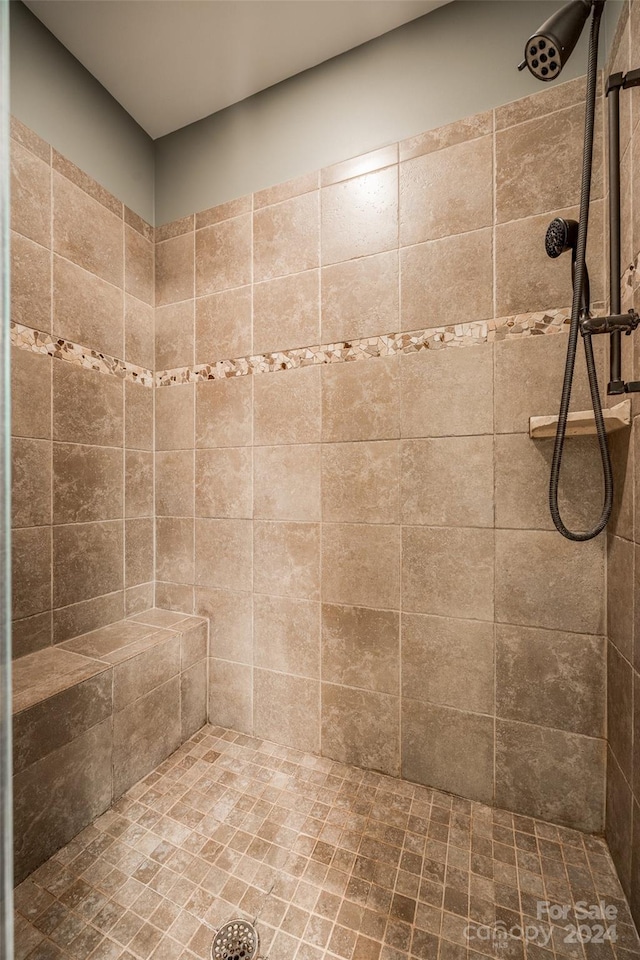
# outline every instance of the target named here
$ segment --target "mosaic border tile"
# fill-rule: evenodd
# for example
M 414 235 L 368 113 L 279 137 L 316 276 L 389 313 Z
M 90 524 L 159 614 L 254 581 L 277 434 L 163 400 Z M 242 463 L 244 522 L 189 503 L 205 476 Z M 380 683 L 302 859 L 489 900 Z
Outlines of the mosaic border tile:
M 474 321 L 447 326 L 293 349 L 172 369 L 156 372 L 155 383 L 157 387 L 232 378 L 241 376 L 280 371 L 314 365 L 356 361 L 436 349 L 473 346 L 496 341 L 565 332 L 571 311 L 565 308 L 531 313 L 484 321 Z
M 87 347 L 71 342 L 11 321 L 10 326 L 10 335 L 11 345 L 31 352 L 51 356 L 80 367 L 152 388 L 154 384 L 154 376 L 151 370 L 108 355 L 100 353 Z

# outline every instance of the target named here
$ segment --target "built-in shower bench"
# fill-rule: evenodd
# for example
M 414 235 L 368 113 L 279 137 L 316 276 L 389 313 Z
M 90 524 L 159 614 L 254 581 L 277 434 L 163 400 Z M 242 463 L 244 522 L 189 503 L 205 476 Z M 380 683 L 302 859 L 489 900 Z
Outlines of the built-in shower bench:
M 64 845 L 130 787 L 160 763 L 206 722 L 208 620 L 155 608 L 18 659 L 13 663 L 13 709 L 15 873 L 17 882 Z

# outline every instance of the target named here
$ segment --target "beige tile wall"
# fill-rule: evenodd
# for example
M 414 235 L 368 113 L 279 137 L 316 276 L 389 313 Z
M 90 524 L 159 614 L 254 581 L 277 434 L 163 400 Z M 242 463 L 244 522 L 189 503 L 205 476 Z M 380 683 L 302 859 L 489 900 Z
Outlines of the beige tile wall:
M 542 337 L 158 388 L 156 394 L 157 601 L 211 617 L 210 718 L 243 731 L 591 831 L 603 828 L 605 732 L 604 542 L 572 545 L 553 532 L 546 501 L 551 442 L 532 443 L 527 436 L 529 416 L 557 410 L 567 338 Z M 548 221 L 560 210 L 574 214 L 581 139 L 582 84 L 574 81 L 528 99 L 177 222 L 157 230 L 156 357 L 166 369 L 258 353 L 554 308 L 570 303 L 570 264 L 545 258 L 543 240 Z M 596 448 L 588 438 L 568 445 L 561 500 L 567 517 L 580 524 L 599 513 L 599 473 Z M 604 299 L 602 136 L 599 114 L 590 269 L 595 300 Z M 582 364 L 573 397 L 577 408 L 589 402 Z
M 155 516 L 156 604 L 211 618 L 210 717 L 228 726 L 545 818 L 595 830 L 603 826 L 605 651 L 603 542 L 571 546 L 553 532 L 545 501 L 551 445 L 529 441 L 528 416 L 555 411 L 559 396 L 566 338 L 541 337 L 152 389 L 18 350 L 14 351 L 15 519 L 15 648 L 20 655 L 99 625 L 150 601 Z M 23 127 L 14 126 L 13 319 L 156 370 L 338 340 L 558 308 L 570 302 L 569 264 L 545 258 L 542 241 L 547 223 L 558 211 L 575 214 L 581 84 L 576 80 L 505 107 L 152 230 Z M 568 446 L 561 502 L 568 521 L 585 524 L 600 508 L 599 474 L 593 443 L 585 438 Z M 617 471 L 626 475 L 609 562 L 611 590 L 632 590 L 633 476 L 626 449 L 616 449 Z M 615 853 L 630 835 L 629 711 L 620 706 L 610 753 L 628 763 L 610 780 L 611 842 Z M 630 615 L 624 601 L 609 604 L 609 635 L 620 637 L 608 662 L 617 704 L 629 703 Z M 593 297 L 605 299 L 602 246 L 590 243 Z M 596 165 L 593 237 L 599 237 L 605 204 L 601 164 Z M 573 404 L 585 407 L 589 396 L 580 366 Z
M 632 434 L 618 438 L 612 450 L 618 486 L 614 522 L 609 527 L 607 577 L 608 602 L 607 633 L 608 740 L 606 836 L 623 886 L 628 897 L 636 923 L 640 925 L 640 625 L 639 550 L 640 536 L 640 508 L 637 465 L 640 436 L 639 407 L 633 398 L 634 417 Z M 640 96 L 635 89 L 621 95 L 622 231 L 623 308 L 640 306 L 637 270 L 629 270 L 629 263 L 637 263 L 640 241 Z M 625 7 L 612 54 L 611 73 L 640 67 L 640 3 L 635 0 Z M 637 379 L 640 375 L 638 339 L 624 343 L 623 359 L 626 379 Z
M 153 518 L 153 391 L 143 386 L 20 349 L 12 350 L 13 517 L 13 581 L 14 655 L 20 656 L 116 620 L 152 604 L 154 571 Z M 18 121 L 12 121 L 12 320 L 149 369 L 154 368 L 154 230 Z

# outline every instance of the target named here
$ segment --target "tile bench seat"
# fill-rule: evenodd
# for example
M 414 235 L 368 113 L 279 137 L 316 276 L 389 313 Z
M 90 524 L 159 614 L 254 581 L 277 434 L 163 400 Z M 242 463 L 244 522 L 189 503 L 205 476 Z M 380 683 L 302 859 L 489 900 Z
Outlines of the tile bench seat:
M 208 620 L 164 610 L 153 609 L 18 659 L 13 664 L 15 859 L 17 883 L 106 809 L 112 802 L 161 762 L 206 722 Z

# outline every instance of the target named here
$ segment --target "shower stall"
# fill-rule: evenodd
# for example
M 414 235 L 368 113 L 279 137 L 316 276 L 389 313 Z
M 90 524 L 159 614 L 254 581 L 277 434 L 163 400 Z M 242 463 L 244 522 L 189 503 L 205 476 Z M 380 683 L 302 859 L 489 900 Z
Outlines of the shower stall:
M 638 633 L 637 334 L 640 249 L 640 101 L 633 86 L 640 61 L 640 0 L 569 4 L 455 0 L 214 112 L 170 120 L 135 99 L 126 65 L 141 65 L 156 105 L 198 58 L 198 43 L 218 8 L 231 18 L 237 4 L 87 4 L 12 0 L 11 6 L 12 108 L 4 156 L 11 169 L 10 317 L 6 268 L 1 272 L 8 371 L 0 411 L 12 454 L 12 507 L 0 534 L 11 534 L 12 586 L 0 556 L 0 655 L 3 956 L 24 960 L 492 960 L 634 960 L 640 952 L 640 637 Z M 120 36 L 121 87 L 81 43 Z M 288 11 L 292 37 L 297 16 L 346 17 L 350 5 L 309 4 Z M 454 47 L 460 59 L 461 91 L 436 86 Z M 159 70 L 148 51 L 167 34 L 177 40 Z M 129 43 L 142 21 L 150 31 L 137 60 Z M 499 34 L 501 55 L 487 72 L 483 51 Z M 247 51 L 259 5 L 244 6 Z

